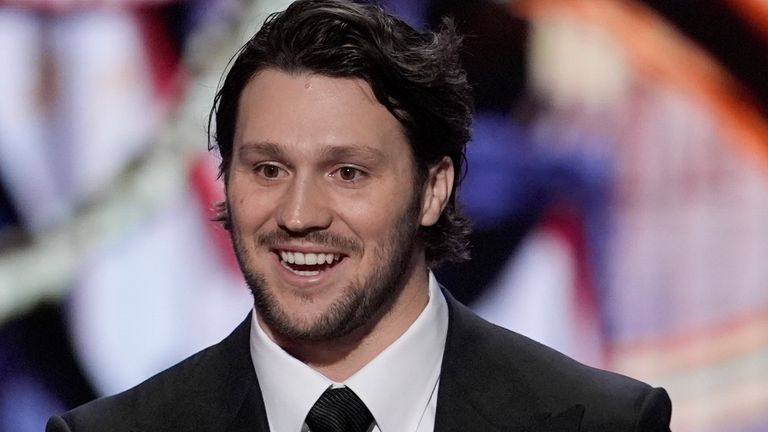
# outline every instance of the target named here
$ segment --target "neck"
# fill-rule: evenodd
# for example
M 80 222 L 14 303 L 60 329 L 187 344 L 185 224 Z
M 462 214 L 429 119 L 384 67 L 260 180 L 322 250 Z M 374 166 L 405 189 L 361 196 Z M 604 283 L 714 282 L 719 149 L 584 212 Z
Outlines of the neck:
M 429 282 L 427 269 L 423 262 L 418 266 L 412 266 L 407 275 L 404 287 L 386 310 L 381 311 L 369 321 L 368 325 L 357 329 L 343 337 L 328 341 L 302 341 L 288 340 L 275 334 L 260 320 L 260 324 L 274 341 L 290 354 L 335 382 L 343 382 L 360 370 L 405 333 L 425 308 L 429 299 Z

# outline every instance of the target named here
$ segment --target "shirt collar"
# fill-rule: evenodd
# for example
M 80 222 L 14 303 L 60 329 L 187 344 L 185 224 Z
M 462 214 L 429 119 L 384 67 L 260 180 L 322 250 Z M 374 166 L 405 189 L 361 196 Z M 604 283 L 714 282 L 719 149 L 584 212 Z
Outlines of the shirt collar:
M 342 384 L 351 388 L 368 407 L 382 432 L 415 431 L 428 405 L 431 396 L 438 382 L 448 325 L 448 313 L 446 301 L 433 274 L 429 273 L 429 303 L 416 320 L 403 335 L 344 383 L 335 383 L 300 361 L 289 355 L 269 338 L 257 322 L 255 308 L 253 314 L 250 343 L 251 355 L 262 392 L 270 428 L 281 431 L 300 431 L 307 414 L 318 398 L 329 386 Z
M 268 421 L 271 430 L 297 432 L 301 431 L 307 414 L 319 397 L 333 382 L 321 374 L 287 353 L 269 338 L 257 321 L 255 307 L 251 326 L 250 349 L 253 363 L 262 393 Z

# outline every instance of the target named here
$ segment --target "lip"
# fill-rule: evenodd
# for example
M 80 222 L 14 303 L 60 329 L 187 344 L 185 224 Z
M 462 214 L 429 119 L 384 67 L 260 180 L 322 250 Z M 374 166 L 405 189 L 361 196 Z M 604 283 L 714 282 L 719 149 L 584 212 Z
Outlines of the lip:
M 304 276 L 298 275 L 283 266 L 281 258 L 275 251 L 283 250 L 310 253 L 329 253 L 325 251 L 320 251 L 316 252 L 305 248 L 299 249 L 276 249 L 271 252 L 273 266 L 275 267 L 277 276 L 286 284 L 296 288 L 305 289 L 315 288 L 331 283 L 341 267 L 346 265 L 347 255 L 342 254 L 343 258 L 338 261 L 337 263 L 316 275 L 310 276 Z

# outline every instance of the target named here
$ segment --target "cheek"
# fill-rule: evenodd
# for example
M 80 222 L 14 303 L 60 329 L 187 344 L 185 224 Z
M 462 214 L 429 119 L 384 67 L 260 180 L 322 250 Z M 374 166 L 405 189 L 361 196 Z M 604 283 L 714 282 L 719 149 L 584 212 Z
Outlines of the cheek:
M 394 189 L 385 193 L 367 193 L 335 203 L 337 214 L 352 231 L 366 243 L 378 243 L 390 236 L 402 214 L 407 210 L 409 202 L 406 200 L 408 193 L 402 189 L 396 193 Z
M 227 201 L 232 223 L 237 226 L 240 230 L 252 228 L 263 224 L 272 210 L 269 199 L 262 194 L 258 194 L 241 188 L 230 186 L 227 192 Z

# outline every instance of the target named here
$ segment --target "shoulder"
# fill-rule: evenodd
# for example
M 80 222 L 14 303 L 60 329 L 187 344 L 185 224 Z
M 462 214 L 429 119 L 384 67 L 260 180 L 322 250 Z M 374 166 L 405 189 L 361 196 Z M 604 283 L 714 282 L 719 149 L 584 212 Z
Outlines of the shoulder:
M 168 430 L 205 430 L 202 426 L 216 420 L 225 412 L 236 410 L 238 403 L 256 382 L 254 369 L 249 366 L 250 359 L 247 340 L 249 331 L 245 321 L 228 337 L 221 342 L 186 359 L 174 366 L 152 377 L 135 387 L 116 395 L 92 401 L 58 417 L 53 417 L 49 423 L 49 430 L 60 431 L 95 431 L 108 430 L 117 432 L 147 430 L 159 431 Z
M 486 385 L 486 393 L 500 400 L 506 400 L 533 413 L 537 412 L 558 413 L 574 406 L 583 406 L 582 430 L 631 430 L 646 431 L 667 430 L 671 408 L 666 392 L 629 377 L 587 366 L 529 338 L 489 323 L 452 299 L 450 299 L 451 319 L 444 366 L 453 369 L 464 368 L 466 380 L 462 385 L 469 386 Z
M 79 407 L 63 415 L 62 418 L 72 430 L 94 430 L 128 431 L 142 429 L 142 423 L 160 419 L 172 425 L 178 417 L 189 414 L 182 399 L 184 394 L 192 395 L 195 383 L 201 379 L 200 372 L 215 354 L 215 348 L 209 348 L 152 377 L 135 387 L 119 394 L 95 400 Z

